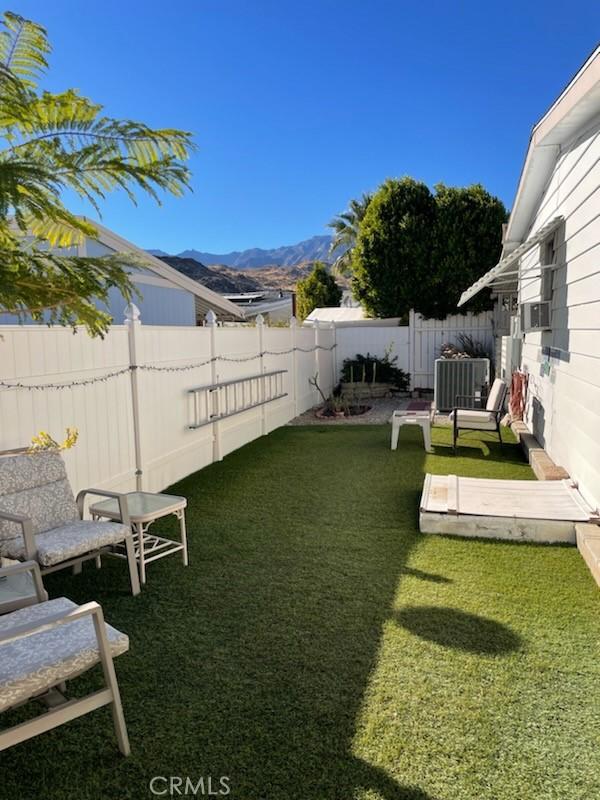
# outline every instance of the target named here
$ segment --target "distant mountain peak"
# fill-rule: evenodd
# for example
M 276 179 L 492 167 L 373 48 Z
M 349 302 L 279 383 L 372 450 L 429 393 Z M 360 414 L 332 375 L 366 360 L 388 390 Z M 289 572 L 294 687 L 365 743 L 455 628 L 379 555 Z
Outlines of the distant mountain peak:
M 253 248 L 221 254 L 209 253 L 193 249 L 184 250 L 176 255 L 181 259 L 191 258 L 206 266 L 219 265 L 244 269 L 268 266 L 276 266 L 289 267 L 317 260 L 329 263 L 333 260 L 329 252 L 332 237 L 328 235 L 317 235 L 298 243 L 269 249 Z M 151 254 L 163 257 L 167 254 L 160 250 L 148 250 Z

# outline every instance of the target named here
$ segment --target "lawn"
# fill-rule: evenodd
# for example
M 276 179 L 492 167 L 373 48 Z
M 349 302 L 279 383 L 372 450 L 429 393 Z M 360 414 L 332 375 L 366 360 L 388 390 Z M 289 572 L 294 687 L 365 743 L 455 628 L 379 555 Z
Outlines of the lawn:
M 171 488 L 189 498 L 190 568 L 173 557 L 149 566 L 149 583 L 137 599 L 128 595 L 125 564 L 109 559 L 99 572 L 89 565 L 81 576 L 59 573 L 46 580 L 51 596 L 66 595 L 78 601 L 99 600 L 109 621 L 130 635 L 131 651 L 115 661 L 132 745 L 131 758 L 119 757 L 106 708 L 2 754 L 0 797 L 12 800 L 142 800 L 153 797 L 148 784 L 153 776 L 189 776 L 218 792 L 220 776 L 229 777 L 230 797 L 239 800 L 551 800 L 600 797 L 600 659 L 600 595 L 576 549 L 423 536 L 418 532 L 418 504 L 424 471 L 499 478 L 532 478 L 514 443 L 501 450 L 486 434 L 465 434 L 458 458 L 451 455 L 449 429 L 434 429 L 435 455 L 424 456 L 417 430 L 402 428 L 398 452 L 389 450 L 389 427 L 382 426 L 282 428 Z M 72 685 L 86 688 L 101 681 L 95 672 Z M 5 722 L 17 720 L 22 711 L 3 716 Z

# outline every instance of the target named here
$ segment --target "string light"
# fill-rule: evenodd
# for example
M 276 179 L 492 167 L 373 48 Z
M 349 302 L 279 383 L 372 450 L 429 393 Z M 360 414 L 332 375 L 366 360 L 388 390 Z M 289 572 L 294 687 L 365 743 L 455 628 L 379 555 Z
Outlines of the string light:
M 281 351 L 272 351 L 266 350 L 256 354 L 248 356 L 235 357 L 219 355 L 200 362 L 196 362 L 177 366 L 133 365 L 101 375 L 67 382 L 59 382 L 40 384 L 25 384 L 20 382 L 12 383 L 0 380 L 0 389 L 23 389 L 32 391 L 47 390 L 61 390 L 87 386 L 99 383 L 103 383 L 136 369 L 151 372 L 182 372 L 197 369 L 217 361 L 241 363 L 255 360 L 264 356 L 277 356 L 288 355 L 294 352 L 310 353 L 318 350 L 331 351 L 338 345 L 334 344 L 328 347 L 317 345 L 311 348 L 294 347 Z

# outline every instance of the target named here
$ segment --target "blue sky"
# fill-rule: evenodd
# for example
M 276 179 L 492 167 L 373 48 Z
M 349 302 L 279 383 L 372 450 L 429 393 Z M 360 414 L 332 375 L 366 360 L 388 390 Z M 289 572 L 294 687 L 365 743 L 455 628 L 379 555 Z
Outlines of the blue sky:
M 530 129 L 595 46 L 600 28 L 600 6 L 596 2 L 480 2 L 381 0 L 127 0 L 86 3 L 76 0 L 23 0 L 7 7 L 47 26 L 54 49 L 45 87 L 53 91 L 73 87 L 105 106 L 106 114 L 193 131 L 200 151 L 192 157 L 193 192 L 182 199 L 167 199 L 161 208 L 144 198 L 136 209 L 118 194 L 107 199 L 102 222 L 143 247 L 159 247 L 173 253 L 190 247 L 215 252 L 289 244 L 326 231 L 326 223 L 354 197 L 390 176 L 411 175 L 432 185 L 440 181 L 459 186 L 478 181 L 511 205 Z

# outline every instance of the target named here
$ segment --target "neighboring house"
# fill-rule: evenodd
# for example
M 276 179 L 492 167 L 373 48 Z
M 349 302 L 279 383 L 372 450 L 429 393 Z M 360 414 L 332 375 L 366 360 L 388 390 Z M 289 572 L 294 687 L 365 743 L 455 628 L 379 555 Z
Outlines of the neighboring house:
M 243 309 L 218 294 L 187 277 L 177 270 L 101 225 L 93 221 L 99 235 L 96 240 L 87 239 L 75 249 L 80 256 L 99 256 L 114 253 L 132 253 L 140 264 L 130 268 L 131 278 L 141 296 L 133 299 L 139 309 L 142 323 L 154 325 L 201 325 L 207 312 L 211 309 L 220 321 L 244 320 Z M 126 301 L 118 290 L 110 289 L 108 305 L 98 305 L 111 314 L 115 324 L 123 324 Z M 0 324 L 14 324 L 17 320 L 14 315 L 0 313 Z
M 339 326 L 357 325 L 371 327 L 381 327 L 398 326 L 400 322 L 399 318 L 388 319 L 378 318 L 367 318 L 365 314 L 364 309 L 360 306 L 343 306 L 341 307 L 327 307 L 315 308 L 306 318 L 303 323 L 304 326 L 313 326 L 317 321 L 322 324 L 333 323 Z
M 461 305 L 486 285 L 504 293 L 516 292 L 519 315 L 515 316 L 513 337 L 521 339 L 520 358 L 512 364 L 528 374 L 528 393 L 524 421 L 555 463 L 564 466 L 591 504 L 600 504 L 600 51 L 598 47 L 540 121 L 534 127 L 507 229 L 500 263 L 462 294 Z
M 222 295 L 229 301 L 236 305 L 244 314 L 245 321 L 253 321 L 260 313 L 266 323 L 275 324 L 289 323 L 293 314 L 294 306 L 293 293 L 281 291 L 259 291 L 255 292 L 247 292 Z

